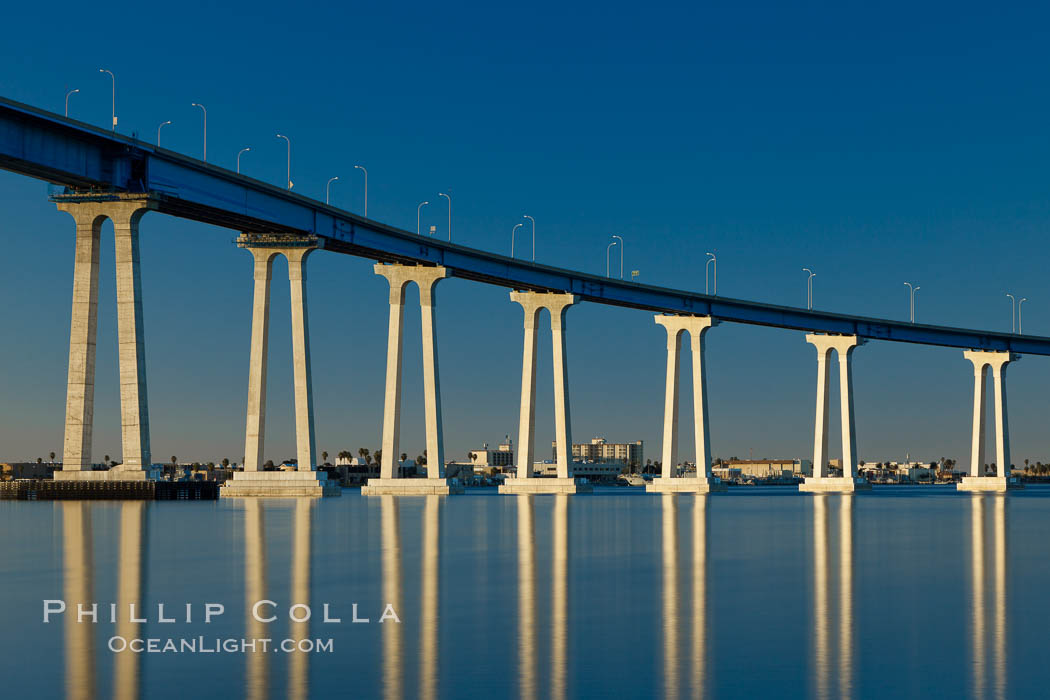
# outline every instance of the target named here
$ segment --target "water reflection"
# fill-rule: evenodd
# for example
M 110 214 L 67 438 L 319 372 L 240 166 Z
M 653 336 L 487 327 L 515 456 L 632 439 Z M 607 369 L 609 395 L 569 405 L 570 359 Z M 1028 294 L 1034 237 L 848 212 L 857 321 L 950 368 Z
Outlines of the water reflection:
M 402 589 L 401 544 L 399 517 L 399 509 L 397 497 L 389 495 L 381 495 L 382 548 L 382 585 L 384 604 L 393 605 L 395 610 L 402 610 Z M 386 699 L 398 699 L 403 697 L 402 670 L 403 666 L 403 642 L 400 623 L 383 623 L 381 627 L 383 655 L 383 694 Z
M 79 616 L 80 605 L 88 614 L 94 605 L 98 623 L 104 623 L 116 616 L 115 634 L 127 640 L 139 638 L 141 623 L 132 621 L 143 617 L 145 502 L 129 501 L 120 504 L 120 530 L 118 550 L 117 597 L 114 607 L 98 604 L 93 594 L 94 582 L 92 514 L 97 504 L 74 502 L 62 502 L 64 600 L 67 606 L 64 622 L 66 697 L 72 700 L 90 700 L 97 696 L 95 668 L 95 636 L 96 624 L 89 615 Z M 130 700 L 140 696 L 141 680 L 140 668 L 141 654 L 126 651 L 114 654 L 113 696 L 119 700 Z
M 708 495 L 698 495 L 693 498 L 691 593 L 692 615 L 690 632 L 691 640 L 680 640 L 681 628 L 685 621 L 679 610 L 682 598 L 679 591 L 679 584 L 681 579 L 678 505 L 683 496 L 664 493 L 661 497 L 662 523 L 662 609 L 664 698 L 676 698 L 682 696 L 685 690 L 690 690 L 692 696 L 703 697 L 709 686 L 707 655 L 707 595 Z M 689 688 L 683 688 L 682 669 L 684 651 L 689 671 Z
M 444 499 L 440 496 L 425 496 L 422 535 L 421 613 L 420 654 L 420 686 L 419 697 L 427 700 L 436 697 L 438 689 L 439 649 L 438 637 L 439 623 L 440 579 L 440 512 Z
M 257 499 L 243 499 L 245 532 L 245 599 L 246 603 L 245 616 L 247 623 L 246 637 L 253 639 L 266 638 L 266 625 L 253 617 L 251 609 L 255 602 L 267 599 L 266 584 L 265 515 L 262 502 Z M 269 657 L 260 647 L 246 653 L 245 668 L 246 697 L 250 700 L 264 700 L 268 699 Z
M 973 494 L 971 498 L 971 605 L 972 673 L 973 693 L 975 697 L 984 697 L 989 694 L 989 652 L 988 637 L 991 632 L 991 694 L 1000 699 L 1007 696 L 1006 650 L 1006 494 Z M 991 503 L 992 534 L 989 538 L 986 506 Z M 992 600 L 993 626 L 990 630 L 987 621 L 989 612 L 988 597 Z M 993 563 L 991 569 L 986 565 L 990 550 Z
M 854 655 L 853 583 L 853 495 L 845 494 L 834 496 L 815 494 L 812 499 L 813 507 L 814 568 L 813 593 L 813 648 L 815 695 L 819 698 L 850 698 L 854 689 L 853 669 Z M 836 568 L 831 560 L 831 525 L 829 521 L 829 504 L 838 501 L 838 560 Z M 838 590 L 838 623 L 836 639 L 832 639 L 832 619 L 834 615 L 831 592 L 834 588 Z M 832 677 L 833 662 L 838 662 L 836 675 Z M 833 693 L 833 683 L 838 683 Z
M 310 594 L 312 514 L 316 499 L 310 498 L 299 498 L 295 500 L 294 514 L 291 583 L 291 599 L 294 605 L 310 606 Z M 310 623 L 308 618 L 303 620 L 302 607 L 294 614 L 301 622 L 293 618 L 290 624 L 289 638 L 296 642 L 295 650 L 289 654 L 288 688 L 287 697 L 297 700 L 308 697 L 309 679 L 309 653 L 301 650 L 298 643 L 309 638 Z
M 533 526 L 533 496 L 520 493 L 517 497 L 518 523 L 518 611 L 519 693 L 522 700 L 529 700 L 536 697 L 536 658 L 535 627 L 536 623 L 535 576 L 535 538 Z

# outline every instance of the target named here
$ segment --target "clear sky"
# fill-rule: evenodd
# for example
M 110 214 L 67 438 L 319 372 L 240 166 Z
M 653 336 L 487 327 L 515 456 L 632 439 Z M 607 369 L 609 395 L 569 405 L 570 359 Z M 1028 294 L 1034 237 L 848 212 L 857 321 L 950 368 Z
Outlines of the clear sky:
M 105 128 L 110 118 L 110 69 L 116 75 L 118 130 L 152 141 L 164 120 L 163 145 L 199 157 L 202 141 L 200 102 L 208 108 L 208 161 L 231 168 L 241 147 L 243 171 L 279 185 L 285 177 L 285 145 L 274 133 L 291 136 L 294 189 L 320 198 L 333 175 L 332 203 L 361 212 L 363 191 L 358 162 L 369 169 L 369 215 L 409 230 L 424 199 L 423 224 L 446 236 L 443 191 L 452 194 L 454 241 L 509 253 L 511 228 L 527 213 L 537 218 L 537 261 L 602 273 L 611 234 L 626 239 L 625 267 L 646 282 L 703 291 L 705 251 L 717 250 L 719 294 L 800 306 L 805 304 L 805 265 L 814 269 L 817 308 L 891 318 L 908 317 L 907 280 L 919 285 L 918 318 L 930 323 L 1010 330 L 1009 291 L 1024 297 L 1024 330 L 1050 336 L 1047 168 L 1050 158 L 1047 9 L 967 3 L 762 3 L 423 3 L 108 3 L 105 7 L 61 1 L 7 6 L 0 55 L 0 95 L 59 112 L 70 89 L 70 115 Z M 142 255 L 153 460 L 242 460 L 251 292 L 251 256 L 233 246 L 235 232 L 153 214 L 142 220 Z M 54 210 L 43 183 L 0 171 L 3 337 L 0 349 L 0 458 L 11 460 L 61 453 L 74 230 L 71 218 Z M 309 288 L 318 451 L 379 447 L 386 332 L 386 281 L 372 274 L 370 261 L 322 253 L 310 261 Z M 723 323 L 707 336 L 712 447 L 716 456 L 812 456 L 815 353 L 799 333 Z M 853 356 L 860 459 L 968 457 L 972 370 L 960 351 L 871 342 Z M 447 456 L 464 459 L 468 449 L 517 433 L 522 314 L 503 289 L 453 279 L 440 285 L 439 339 Z M 649 313 L 583 304 L 569 312 L 569 365 L 574 439 L 645 440 L 647 457 L 659 458 L 665 338 Z M 104 240 L 93 457 L 120 455 L 111 227 Z M 267 459 L 294 456 L 286 267 L 277 263 L 272 309 Z M 1010 369 L 1013 461 L 1050 459 L 1045 430 L 1050 360 L 1031 356 Z M 424 448 L 418 305 L 407 315 L 402 449 L 414 456 Z M 553 422 L 549 333 L 541 334 L 536 455 L 549 456 Z M 682 455 L 692 456 L 688 379 L 683 384 Z

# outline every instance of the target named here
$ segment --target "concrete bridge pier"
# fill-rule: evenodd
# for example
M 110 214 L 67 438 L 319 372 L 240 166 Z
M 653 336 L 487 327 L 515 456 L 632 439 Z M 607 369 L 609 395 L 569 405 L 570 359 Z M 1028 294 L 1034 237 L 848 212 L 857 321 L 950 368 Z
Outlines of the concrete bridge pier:
M 146 479 L 151 465 L 139 246 L 139 223 L 142 216 L 157 205 L 148 195 L 61 195 L 53 198 L 59 210 L 69 213 L 76 221 L 76 241 L 64 442 L 63 468 L 54 475 L 55 480 L 93 481 L 98 480 L 140 481 Z M 123 463 L 107 471 L 93 471 L 91 458 L 99 280 L 99 247 L 101 226 L 108 217 L 114 224 L 118 330 L 118 353 L 120 384 Z
M 318 237 L 282 233 L 264 234 L 244 233 L 237 240 L 237 246 L 251 251 L 254 262 L 254 287 L 244 465 L 220 490 L 220 496 L 341 496 L 341 486 L 327 480 L 327 473 L 316 471 L 316 461 L 306 288 L 306 259 L 319 245 Z M 264 450 L 270 290 L 273 259 L 283 254 L 288 262 L 291 303 L 294 393 L 297 453 L 296 471 L 265 471 L 262 465 Z
M 524 343 L 519 428 L 518 462 L 516 478 L 508 479 L 498 487 L 499 493 L 510 494 L 535 493 L 574 493 L 591 492 L 592 486 L 585 484 L 577 484 L 572 472 L 571 420 L 568 389 L 568 370 L 566 358 L 565 316 L 569 307 L 577 302 L 577 296 L 570 294 L 527 291 L 512 291 L 510 295 L 511 300 L 521 305 L 524 311 Z M 556 432 L 557 478 L 536 478 L 533 473 L 535 418 L 536 355 L 536 327 L 540 312 L 545 308 L 549 311 L 552 335 L 553 369 Z
M 984 491 L 1003 492 L 1024 487 L 1015 477 L 1010 476 L 1011 463 L 1009 441 L 1006 390 L 1006 371 L 1008 363 L 1020 360 L 1020 355 L 1004 351 L 983 351 L 969 350 L 964 352 L 964 357 L 973 363 L 975 377 L 972 434 L 971 461 L 969 473 L 956 487 L 962 491 Z M 986 476 L 984 466 L 985 444 L 985 382 L 989 367 L 992 371 L 995 415 L 996 457 L 996 476 Z
M 661 476 L 645 486 L 648 492 L 675 492 L 706 493 L 726 490 L 726 485 L 711 474 L 711 457 L 706 374 L 706 364 L 704 358 L 704 337 L 709 329 L 719 323 L 714 318 L 703 316 L 682 316 L 657 314 L 654 322 L 665 327 L 667 334 L 667 367 L 665 397 L 663 445 Z M 679 371 L 681 336 L 688 332 L 692 339 L 692 351 L 694 426 L 696 453 L 696 477 L 677 476 L 678 455 L 679 391 Z
M 387 362 L 380 478 L 370 480 L 361 490 L 364 495 L 426 495 L 463 493 L 463 487 L 450 484 L 444 476 L 443 430 L 441 416 L 435 316 L 437 282 L 449 275 L 447 269 L 441 266 L 425 266 L 377 263 L 374 268 L 376 274 L 386 278 L 390 284 Z M 400 451 L 400 421 L 402 388 L 403 312 L 406 288 L 411 281 L 417 284 L 420 294 L 427 461 L 427 477 L 423 479 L 400 478 L 396 467 Z
M 852 355 L 855 348 L 863 344 L 865 340 L 854 336 L 807 334 L 806 340 L 816 347 L 818 361 L 813 473 L 798 489 L 804 492 L 849 492 L 870 489 L 870 485 L 865 479 L 856 477 L 857 465 L 856 434 L 853 401 L 852 368 Z M 842 446 L 842 477 L 828 477 L 829 384 L 831 364 L 830 357 L 833 350 L 838 354 L 840 374 L 839 379 Z

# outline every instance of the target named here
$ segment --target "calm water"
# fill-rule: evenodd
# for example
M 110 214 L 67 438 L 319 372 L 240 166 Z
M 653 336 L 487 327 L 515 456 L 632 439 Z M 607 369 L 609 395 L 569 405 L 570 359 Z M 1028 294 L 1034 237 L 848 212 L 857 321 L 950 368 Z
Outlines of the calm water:
M 969 496 L 942 487 L 884 488 L 856 497 L 799 495 L 787 489 L 742 488 L 711 497 L 647 495 L 635 489 L 610 489 L 573 497 L 505 497 L 486 490 L 450 498 L 361 497 L 356 490 L 322 501 L 258 500 L 187 503 L 87 502 L 0 502 L 3 537 L 0 663 L 5 697 L 515 697 L 772 697 L 1046 697 L 1048 667 L 1050 490 L 1034 487 L 1007 496 Z M 209 647 L 215 639 L 332 640 L 332 653 L 113 653 L 110 638 L 193 639 L 203 635 Z M 274 600 L 278 617 L 274 623 L 249 622 L 248 604 Z M 100 622 L 74 622 L 76 601 L 98 601 Z M 43 624 L 43 600 L 64 599 L 71 609 Z M 291 603 L 310 604 L 311 622 L 292 625 L 286 616 Z M 131 623 L 124 611 L 133 601 L 145 607 L 148 623 Z M 204 604 L 223 603 L 225 613 L 204 624 Z M 388 603 L 402 622 L 378 623 Z M 158 623 L 157 603 L 178 622 Z M 323 604 L 341 623 L 322 623 Z M 110 603 L 118 603 L 119 622 L 109 623 Z M 367 624 L 352 622 L 354 603 Z

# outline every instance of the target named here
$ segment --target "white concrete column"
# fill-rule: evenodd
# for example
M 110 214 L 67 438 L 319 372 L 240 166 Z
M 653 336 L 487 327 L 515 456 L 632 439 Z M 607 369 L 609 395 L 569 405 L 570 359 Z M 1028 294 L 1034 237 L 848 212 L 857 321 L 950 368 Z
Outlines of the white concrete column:
M 421 266 L 377 263 L 374 267 L 375 273 L 386 278 L 390 286 L 386 389 L 384 412 L 381 479 L 396 478 L 399 454 L 402 359 L 403 310 L 406 285 L 414 281 L 419 288 L 420 295 L 427 457 L 427 478 L 442 479 L 444 466 L 443 440 L 435 315 L 437 282 L 449 275 L 447 269 L 440 266 Z
M 711 317 L 694 317 L 689 320 L 689 327 L 692 338 L 692 359 L 694 414 L 694 432 L 697 476 L 699 477 L 702 469 L 704 477 L 711 478 L 711 456 L 707 393 L 706 366 L 704 355 L 704 337 L 713 324 Z
M 537 353 L 536 325 L 541 307 L 532 303 L 527 293 L 511 292 L 511 299 L 522 305 L 524 312 L 524 338 L 521 392 L 519 415 L 519 429 L 517 479 L 532 478 L 534 453 L 536 373 Z
M 1007 365 L 1020 359 L 1019 355 L 1005 351 L 983 351 L 969 350 L 964 352 L 964 357 L 973 363 L 975 376 L 971 449 L 971 462 L 969 478 L 985 478 L 984 465 L 986 439 L 985 418 L 985 380 L 989 367 L 992 370 L 995 418 L 996 466 L 996 476 L 1003 480 L 1010 475 L 1010 461 L 1009 436 L 1006 391 L 1006 373 Z M 968 486 L 976 488 L 976 483 Z
M 1006 369 L 1010 360 L 1007 353 L 1007 357 L 998 362 L 992 363 L 995 406 L 995 414 L 997 442 L 997 477 L 1010 477 L 1011 461 L 1008 425 L 1006 388 Z
M 306 259 L 314 247 L 289 248 L 283 251 L 288 261 L 291 306 L 293 365 L 297 455 L 297 471 L 313 471 L 316 467 L 314 418 L 312 399 L 312 384 L 306 287 Z
M 118 331 L 118 359 L 119 363 L 122 423 L 123 464 L 125 469 L 141 469 L 151 464 L 142 300 L 138 224 L 146 210 L 137 206 L 126 207 L 110 215 L 114 226 Z
M 268 354 L 269 307 L 273 260 L 279 251 L 265 248 L 250 248 L 254 261 L 254 284 L 246 429 L 243 471 L 259 471 L 263 460 L 264 448 Z
M 413 269 L 413 278 L 419 286 L 421 312 L 423 369 L 427 452 L 427 477 L 432 479 L 443 478 L 445 460 L 443 448 L 443 427 L 440 397 L 440 389 L 437 348 L 436 309 L 436 283 L 448 275 L 445 267 L 418 267 Z
M 664 421 L 661 474 L 663 478 L 671 478 L 678 463 L 679 392 L 679 372 L 681 337 L 683 331 L 679 324 L 675 323 L 678 317 L 661 315 L 655 315 L 656 323 L 664 326 L 667 333 L 667 353 L 665 391 Z
M 91 450 L 92 444 L 94 383 L 96 356 L 98 292 L 99 288 L 99 247 L 101 226 L 104 219 L 95 206 L 81 211 L 81 205 L 73 206 L 59 204 L 59 209 L 73 215 L 76 225 L 73 292 L 71 319 L 62 471 L 79 471 L 91 468 Z
M 573 295 L 559 294 L 548 303 L 552 328 L 553 366 L 554 382 L 555 413 L 557 450 L 557 477 L 563 478 L 572 478 L 572 454 L 571 417 L 568 387 L 568 371 L 566 354 L 565 317 L 568 307 L 577 301 Z
M 829 404 L 830 360 L 831 348 L 817 346 L 817 379 L 815 425 L 813 469 L 813 476 L 819 478 L 827 478 L 829 415 Z
M 389 294 L 388 346 L 387 348 L 381 466 L 380 473 L 381 479 L 390 479 L 399 476 L 396 467 L 399 453 L 402 356 L 403 313 L 404 301 L 404 282 L 388 278 L 391 283 Z M 374 266 L 376 274 L 384 274 L 385 265 L 378 263 Z
M 853 405 L 852 355 L 856 345 L 838 351 L 840 372 L 840 397 L 843 477 L 852 478 L 856 475 L 857 467 L 856 432 Z
M 867 482 L 855 480 L 857 455 L 852 379 L 852 355 L 855 348 L 866 341 L 856 336 L 807 334 L 805 339 L 816 348 L 818 364 L 814 442 L 813 477 L 799 487 L 804 491 L 853 491 L 859 488 L 867 488 Z M 838 354 L 843 473 L 841 478 L 828 479 L 828 440 L 830 357 L 832 349 Z
M 980 477 L 984 475 L 985 437 L 985 388 L 988 364 L 982 354 L 974 351 L 964 351 L 964 356 L 973 363 L 975 380 L 973 402 L 973 413 L 971 451 L 971 464 L 969 472 L 970 477 Z

